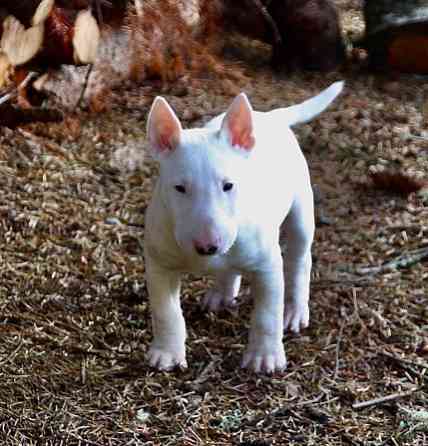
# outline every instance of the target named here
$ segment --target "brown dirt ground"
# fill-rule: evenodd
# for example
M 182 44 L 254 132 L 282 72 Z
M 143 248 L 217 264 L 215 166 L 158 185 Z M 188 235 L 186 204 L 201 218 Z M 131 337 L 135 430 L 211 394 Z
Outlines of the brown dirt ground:
M 186 281 L 182 302 L 188 325 L 188 370 L 160 374 L 150 369 L 143 358 L 151 337 L 141 246 L 145 209 L 155 169 L 150 160 L 143 163 L 145 118 L 153 98 L 160 90 L 155 86 L 123 88 L 114 92 L 114 108 L 100 115 L 82 112 L 58 124 L 31 124 L 15 130 L 0 128 L 0 440 L 4 445 L 232 445 L 250 446 L 314 444 L 337 445 L 427 445 L 428 264 L 426 259 L 401 267 L 371 269 L 428 245 L 428 221 L 427 198 L 423 193 L 405 196 L 375 188 L 368 176 L 369 169 L 398 169 L 414 177 L 428 176 L 428 127 L 425 113 L 428 90 L 426 79 L 414 76 L 374 76 L 355 66 L 328 75 L 315 73 L 273 74 L 266 65 L 266 48 L 248 41 L 246 51 L 248 63 L 240 89 L 247 91 L 255 109 L 265 110 L 303 100 L 337 79 L 346 79 L 346 92 L 319 119 L 296 130 L 319 192 L 319 222 L 315 238 L 310 327 L 299 336 L 285 335 L 289 369 L 272 377 L 256 376 L 239 368 L 239 360 L 246 340 L 250 303 L 244 299 L 236 313 L 204 314 L 199 308 L 199 299 L 208 284 L 202 277 Z M 208 79 L 199 86 L 176 87 L 163 91 L 187 126 L 197 125 L 226 108 L 232 97 Z M 358 2 L 338 1 L 348 36 L 362 30 Z M 400 393 L 400 397 L 358 410 L 354 403 Z

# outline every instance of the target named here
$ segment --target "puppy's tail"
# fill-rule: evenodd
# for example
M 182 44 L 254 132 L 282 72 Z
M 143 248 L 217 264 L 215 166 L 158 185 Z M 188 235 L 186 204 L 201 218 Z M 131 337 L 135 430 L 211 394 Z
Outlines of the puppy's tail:
M 316 96 L 301 103 L 287 108 L 278 109 L 270 112 L 278 117 L 281 116 L 281 121 L 286 123 L 290 126 L 298 124 L 305 123 L 309 121 L 326 109 L 341 92 L 344 86 L 344 81 L 339 81 L 332 84 L 331 86 L 324 90 Z

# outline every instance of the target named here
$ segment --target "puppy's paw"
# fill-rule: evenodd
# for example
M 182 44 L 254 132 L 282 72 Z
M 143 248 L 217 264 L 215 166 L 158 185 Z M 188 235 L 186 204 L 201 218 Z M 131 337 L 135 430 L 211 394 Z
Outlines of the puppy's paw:
M 171 370 L 176 367 L 183 368 L 187 368 L 187 364 L 184 351 L 175 351 L 172 349 L 166 349 L 157 347 L 152 345 L 149 350 L 146 357 L 148 359 L 150 366 L 159 370 L 167 371 Z
M 237 306 L 236 305 L 236 299 L 231 295 L 226 295 L 217 290 L 213 288 L 206 293 L 202 301 L 201 305 L 204 310 L 213 312 L 217 312 L 223 309 Z
M 307 303 L 303 303 L 287 302 L 287 300 L 285 304 L 284 317 L 284 330 L 289 330 L 295 333 L 299 333 L 301 329 L 308 327 L 309 323 L 309 307 Z
M 263 373 L 270 374 L 282 371 L 287 367 L 285 352 L 282 344 L 275 349 L 270 349 L 266 351 L 259 349 L 248 348 L 243 357 L 241 365 L 244 368 L 252 369 L 255 373 Z

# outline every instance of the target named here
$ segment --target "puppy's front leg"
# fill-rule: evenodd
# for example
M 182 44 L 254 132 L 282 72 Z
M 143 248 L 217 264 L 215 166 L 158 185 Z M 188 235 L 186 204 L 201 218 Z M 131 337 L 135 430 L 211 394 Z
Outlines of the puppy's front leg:
M 309 185 L 306 190 L 306 193 L 296 199 L 284 223 L 284 234 L 286 238 L 285 273 L 286 283 L 284 325 L 284 329 L 290 329 L 294 332 L 299 332 L 301 328 L 307 327 L 309 322 L 309 300 L 311 269 L 312 264 L 311 249 L 314 233 L 314 216 L 312 192 Z
M 152 320 L 153 340 L 147 355 L 150 365 L 161 370 L 169 370 L 176 366 L 187 367 L 185 355 L 185 344 L 186 332 L 185 323 L 180 304 L 180 277 L 179 273 L 163 268 L 146 255 L 146 277 L 152 316 Z
M 286 366 L 286 361 L 283 343 L 282 344 L 283 330 L 283 313 L 284 303 L 283 298 L 284 288 L 284 284 L 282 260 L 279 245 L 275 250 L 274 257 L 264 269 L 253 274 L 251 283 L 254 301 L 254 309 L 252 314 L 248 347 L 243 357 L 242 366 L 252 368 L 256 373 L 263 372 L 270 373 L 283 370 Z

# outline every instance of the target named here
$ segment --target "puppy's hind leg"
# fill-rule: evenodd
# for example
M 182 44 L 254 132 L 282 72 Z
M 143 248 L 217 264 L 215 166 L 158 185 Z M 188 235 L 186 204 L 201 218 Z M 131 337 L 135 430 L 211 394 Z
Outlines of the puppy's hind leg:
M 309 307 L 310 279 L 312 263 L 311 250 L 315 227 L 312 190 L 309 186 L 306 191 L 301 191 L 300 196 L 296 197 L 291 209 L 283 225 L 283 231 L 286 241 L 286 250 L 284 262 L 285 288 L 284 329 L 289 329 L 294 332 L 299 332 L 301 328 L 307 327 L 309 322 Z
M 202 301 L 202 308 L 209 311 L 216 312 L 222 309 L 233 306 L 238 295 L 241 282 L 241 276 L 231 272 L 223 273 L 216 276 L 216 280 L 214 286 L 205 295 Z

